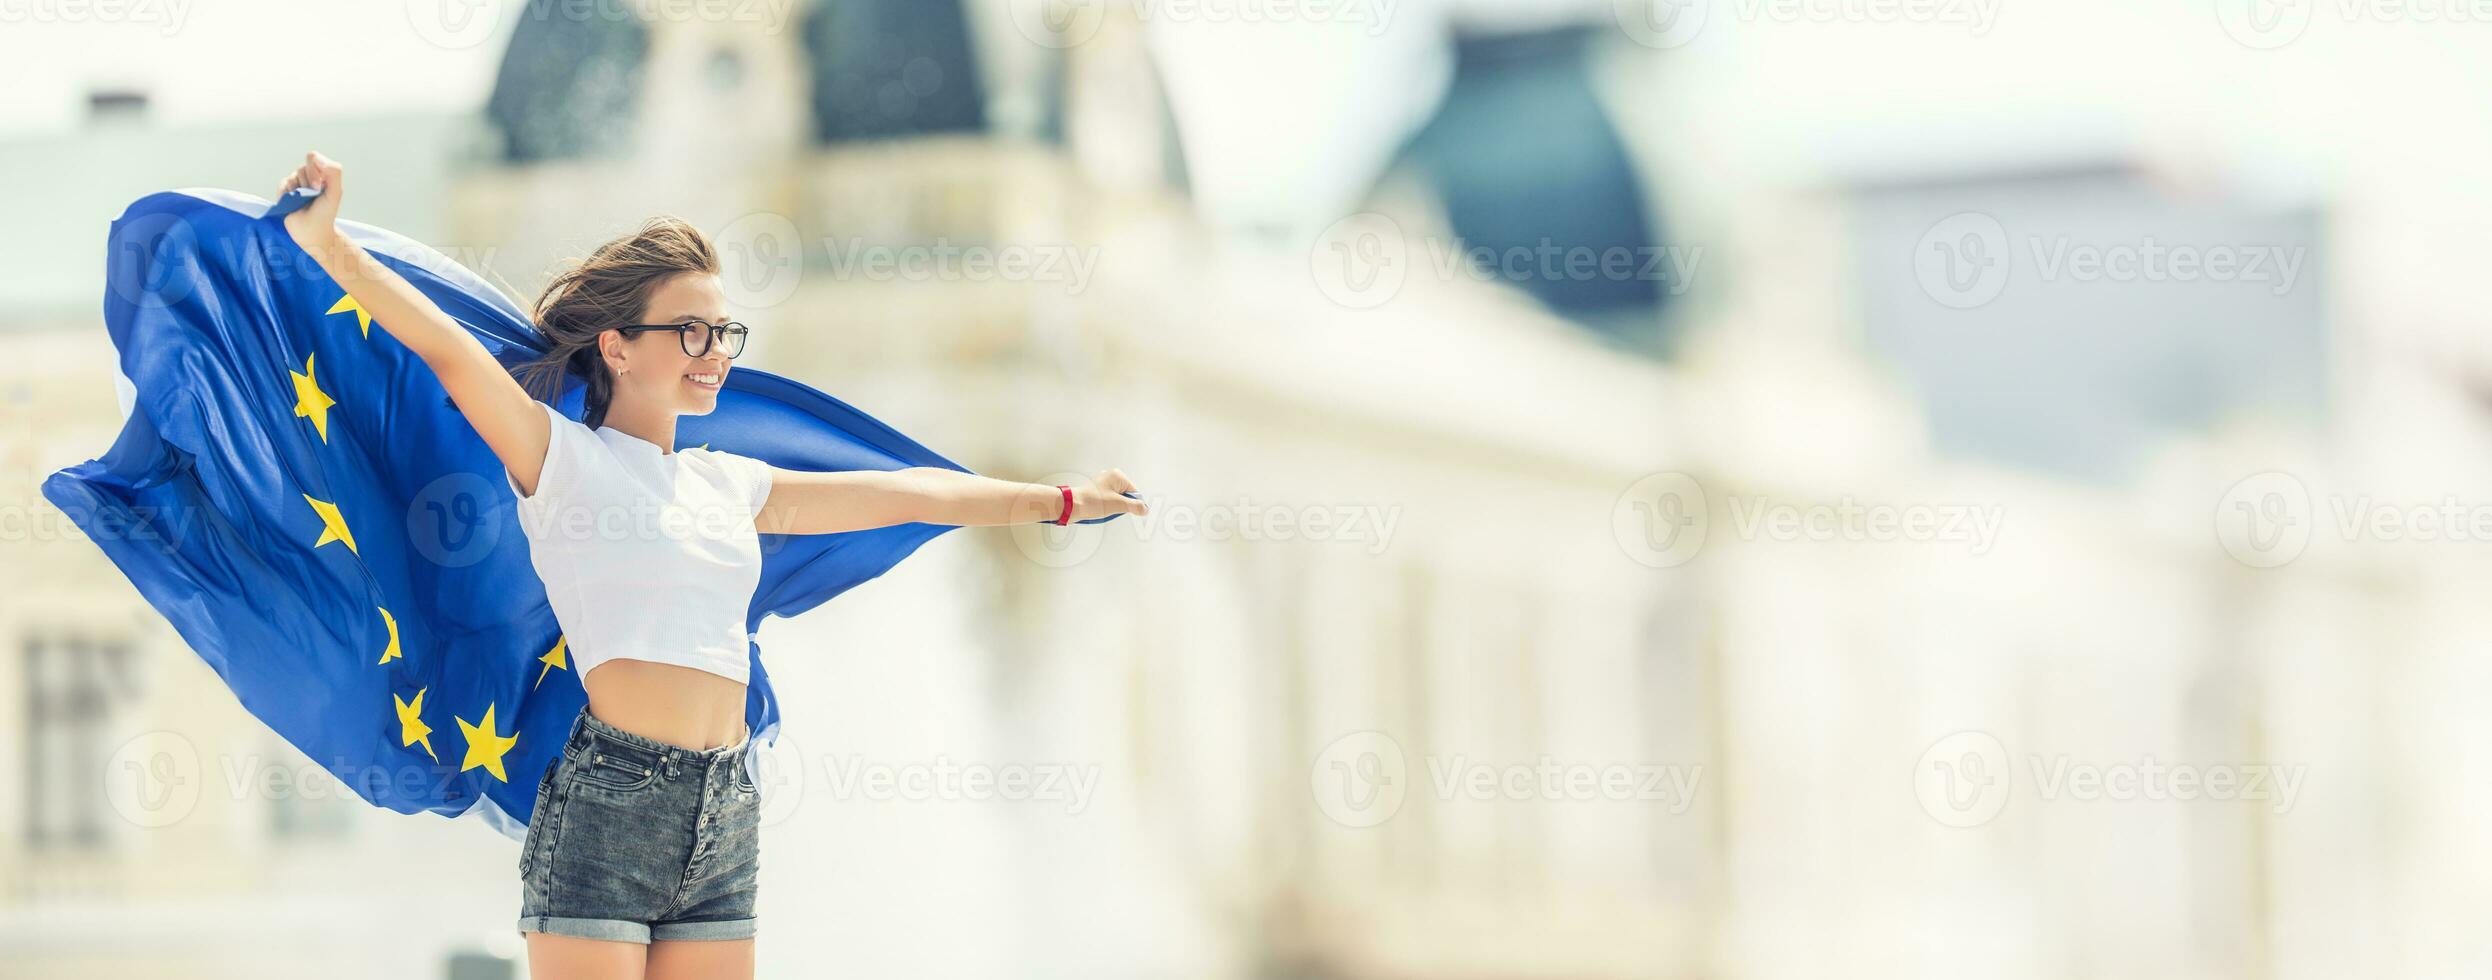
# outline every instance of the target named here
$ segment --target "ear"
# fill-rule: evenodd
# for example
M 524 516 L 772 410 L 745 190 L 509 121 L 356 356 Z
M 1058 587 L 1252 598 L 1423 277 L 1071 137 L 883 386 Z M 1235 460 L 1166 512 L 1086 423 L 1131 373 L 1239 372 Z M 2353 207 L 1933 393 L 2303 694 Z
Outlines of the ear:
M 619 375 L 625 371 L 628 358 L 628 352 L 619 332 L 610 328 L 600 332 L 597 340 L 601 358 L 612 372 Z

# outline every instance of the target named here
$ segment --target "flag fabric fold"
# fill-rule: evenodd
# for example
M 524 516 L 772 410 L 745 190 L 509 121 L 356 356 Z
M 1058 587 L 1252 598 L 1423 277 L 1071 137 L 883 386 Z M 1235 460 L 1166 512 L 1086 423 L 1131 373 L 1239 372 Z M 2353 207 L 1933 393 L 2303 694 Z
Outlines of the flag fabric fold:
M 372 804 L 401 812 L 475 818 L 522 839 L 539 783 L 586 699 L 520 530 L 502 464 L 452 404 L 431 369 L 371 320 L 290 238 L 278 216 L 295 205 L 222 190 L 190 189 L 142 197 L 113 222 L 108 244 L 105 317 L 130 405 L 122 433 L 102 457 L 52 473 L 42 490 L 111 559 L 253 714 Z M 855 408 L 798 381 L 738 367 L 710 415 L 680 418 L 678 445 L 712 447 L 796 470 L 888 470 L 919 466 L 965 469 Z M 747 622 L 800 613 L 886 571 L 949 526 L 910 524 L 832 535 L 762 535 L 763 569 Z M 436 251 L 378 227 L 342 221 L 340 230 L 431 299 L 510 367 L 544 350 L 527 316 L 508 298 Z M 776 740 L 781 719 L 771 682 L 753 643 L 746 715 L 756 747 Z M 585 390 L 575 381 L 553 406 L 578 420 Z

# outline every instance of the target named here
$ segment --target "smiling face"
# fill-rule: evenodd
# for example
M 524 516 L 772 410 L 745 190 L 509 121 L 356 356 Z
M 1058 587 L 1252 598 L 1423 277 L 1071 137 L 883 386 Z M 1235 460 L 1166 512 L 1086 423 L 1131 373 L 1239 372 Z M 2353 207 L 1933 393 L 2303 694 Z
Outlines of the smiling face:
M 609 363 L 617 369 L 615 399 L 661 406 L 673 414 L 707 415 L 717 407 L 718 393 L 731 366 L 722 342 L 714 344 L 702 358 L 687 356 L 680 333 L 652 330 L 608 340 Z M 696 319 L 715 324 L 728 322 L 726 302 L 718 275 L 706 273 L 680 273 L 659 284 L 650 294 L 648 307 L 637 324 L 671 324 Z

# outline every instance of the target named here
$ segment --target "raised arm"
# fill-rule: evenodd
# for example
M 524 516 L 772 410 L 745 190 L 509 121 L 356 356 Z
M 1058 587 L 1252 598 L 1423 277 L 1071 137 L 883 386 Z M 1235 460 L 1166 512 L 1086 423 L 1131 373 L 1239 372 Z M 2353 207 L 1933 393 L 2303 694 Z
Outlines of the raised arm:
M 1053 521 L 1063 512 L 1063 494 L 1053 485 L 1017 483 L 932 466 L 889 471 L 814 472 L 771 467 L 771 487 L 755 526 L 763 533 L 810 534 L 860 530 L 906 523 L 982 526 Z M 1147 503 L 1120 495 L 1137 487 L 1119 470 L 1109 468 L 1074 489 L 1073 521 L 1113 514 L 1148 515 Z
M 551 436 L 550 421 L 532 398 L 477 339 L 407 281 L 343 235 L 335 226 L 343 195 L 342 166 L 319 153 L 309 153 L 304 164 L 285 179 L 278 192 L 280 197 L 300 186 L 320 190 L 318 199 L 283 219 L 290 235 L 386 332 L 416 354 L 432 369 L 464 416 L 505 465 L 514 483 L 525 493 L 534 495 Z

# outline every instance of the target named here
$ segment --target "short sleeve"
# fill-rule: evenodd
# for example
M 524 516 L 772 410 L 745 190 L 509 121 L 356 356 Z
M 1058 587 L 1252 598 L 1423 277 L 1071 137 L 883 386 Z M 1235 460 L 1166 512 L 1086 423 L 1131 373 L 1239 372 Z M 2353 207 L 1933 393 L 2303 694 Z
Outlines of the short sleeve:
M 562 415 L 551 404 L 531 399 L 549 418 L 549 439 L 546 456 L 541 466 L 535 496 L 523 494 L 506 468 L 506 483 L 522 507 L 533 507 L 569 496 L 581 478 L 583 441 L 589 434 L 584 427 Z
M 713 451 L 720 459 L 736 492 L 746 500 L 753 513 L 758 516 L 770 494 L 773 480 L 772 469 L 767 463 L 751 457 L 720 451 Z

